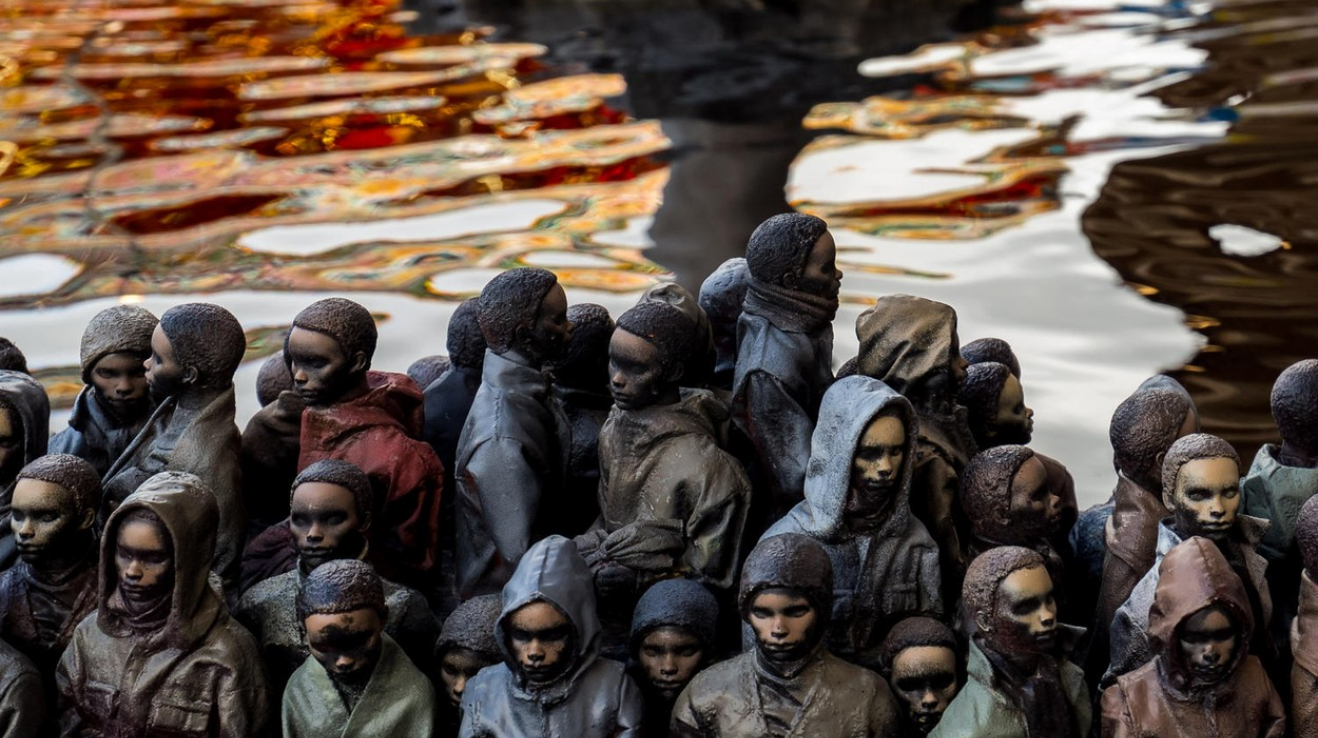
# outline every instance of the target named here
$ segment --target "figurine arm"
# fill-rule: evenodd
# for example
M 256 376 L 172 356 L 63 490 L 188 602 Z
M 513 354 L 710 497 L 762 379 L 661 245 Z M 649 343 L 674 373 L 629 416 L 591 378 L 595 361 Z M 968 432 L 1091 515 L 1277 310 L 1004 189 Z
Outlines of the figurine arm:
M 1120 685 L 1113 685 L 1101 693 L 1101 733 L 1104 738 L 1134 738 L 1138 735 L 1125 693 Z
M 878 738 L 897 735 L 901 734 L 898 706 L 896 701 L 887 682 L 880 677 L 878 682 L 873 701 L 870 708 L 869 735 Z
M 42 726 L 46 711 L 45 698 L 40 678 L 35 671 L 25 669 L 15 676 L 8 684 L 0 685 L 0 734 L 8 738 L 35 738 L 38 734 L 38 729 Z
M 735 581 L 751 492 L 750 484 L 744 473 L 728 455 L 715 448 L 708 448 L 707 454 L 716 458 L 705 459 L 692 482 L 702 486 L 685 524 L 686 545 L 683 560 L 684 567 L 709 586 L 724 589 L 731 588 Z
M 617 730 L 612 734 L 618 738 L 639 738 L 643 735 L 644 715 L 644 706 L 642 697 L 639 689 L 630 677 L 624 674 L 620 686 L 617 716 Z
M 234 638 L 230 668 L 222 670 L 219 681 L 215 686 L 214 707 L 219 729 L 215 734 L 220 738 L 264 738 L 269 733 L 270 713 L 269 697 L 261 655 L 250 635 L 239 629 Z
M 542 482 L 522 444 L 511 438 L 495 437 L 481 444 L 472 454 L 467 463 L 465 473 L 474 478 L 485 524 L 500 556 L 511 566 L 515 566 L 532 543 L 532 527 L 539 513 L 543 492 Z
M 700 727 L 702 722 L 699 717 L 691 697 L 693 683 L 689 684 L 679 695 L 673 707 L 670 722 L 670 738 L 704 738 L 705 733 Z
M 814 429 L 814 420 L 789 392 L 784 385 L 771 375 L 757 371 L 746 377 L 742 399 L 746 433 L 754 448 L 756 457 L 768 482 L 769 492 L 774 506 L 784 512 L 802 500 L 806 466 L 810 458 L 811 442 Z

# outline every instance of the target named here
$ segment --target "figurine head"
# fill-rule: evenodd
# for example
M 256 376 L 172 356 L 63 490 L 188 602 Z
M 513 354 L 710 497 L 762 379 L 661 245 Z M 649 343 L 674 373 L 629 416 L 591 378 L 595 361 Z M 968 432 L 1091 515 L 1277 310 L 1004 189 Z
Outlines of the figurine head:
M 751 277 L 758 281 L 828 298 L 836 299 L 839 292 L 842 274 L 836 267 L 836 245 L 823 220 L 814 216 L 795 212 L 772 216 L 757 227 L 750 237 L 746 251 L 746 263 Z
M 529 682 L 536 684 L 549 684 L 564 674 L 572 664 L 574 647 L 572 623 L 565 614 L 552 603 L 541 600 L 526 604 L 511 613 L 506 621 L 510 647 L 516 658 L 519 669 Z
M 329 406 L 350 397 L 362 389 L 376 348 L 378 334 L 374 319 L 364 306 L 343 298 L 328 298 L 316 302 L 301 311 L 294 319 L 292 328 L 285 339 L 284 352 L 297 391 L 309 406 Z
M 637 304 L 620 316 L 609 344 L 609 366 L 610 386 L 617 408 L 624 410 L 637 410 L 657 404 L 672 404 L 680 399 L 679 383 L 685 371 L 685 365 L 693 349 L 693 331 L 690 321 L 676 308 L 661 301 Z
M 1171 445 L 1163 462 L 1162 483 L 1164 504 L 1172 511 L 1176 530 L 1184 536 L 1201 536 L 1218 541 L 1224 541 L 1236 527 L 1241 501 L 1239 482 L 1239 457 L 1231 445 L 1218 437 L 1202 433 L 1185 436 Z
M 1018 358 L 1007 341 L 999 338 L 987 337 L 974 340 L 962 346 L 960 350 L 963 357 L 971 366 L 987 362 L 994 362 L 1004 365 L 1009 369 L 1011 374 L 1019 380 L 1021 376 L 1021 370 Z
M 716 352 L 716 370 L 722 373 L 730 373 L 735 362 L 737 352 L 736 331 L 748 287 L 749 270 L 745 258 L 738 257 L 726 261 L 711 273 L 701 285 L 698 301 L 709 319 Z
M 1300 551 L 1304 567 L 1311 577 L 1318 583 L 1318 496 L 1312 496 L 1304 503 L 1297 517 L 1295 527 L 1295 535 Z
M 263 362 L 258 372 L 256 388 L 258 402 L 263 408 L 275 402 L 284 391 L 291 391 L 295 389 L 291 373 L 284 355 L 280 352 L 269 357 Z
M 151 395 L 158 400 L 190 392 L 225 389 L 232 384 L 233 376 L 242 359 L 246 346 L 246 340 L 240 323 L 229 311 L 217 305 L 206 303 L 186 303 L 165 311 L 153 332 L 151 343 L 152 355 L 145 361 L 147 381 Z
M 562 357 L 551 364 L 556 385 L 607 395 L 609 385 L 608 354 L 609 344 L 615 325 L 607 310 L 600 305 L 589 303 L 580 303 L 568 307 L 567 316 L 572 326 L 571 338 Z
M 501 597 L 495 594 L 478 596 L 462 603 L 445 619 L 436 647 L 435 656 L 440 678 L 439 683 L 450 705 L 455 708 L 459 706 L 468 680 L 485 667 L 498 663 L 501 659 L 498 644 L 495 636 L 496 622 L 501 612 Z
M 572 541 L 561 536 L 551 535 L 533 544 L 521 558 L 515 571 L 502 591 L 503 608 L 495 628 L 505 662 L 520 686 L 534 691 L 571 689 L 575 675 L 598 657 L 601 628 L 597 612 L 593 575 Z
M 713 659 L 715 644 L 715 629 L 719 612 L 717 601 L 707 589 L 696 581 L 685 579 L 662 580 L 649 588 L 637 603 L 632 622 L 630 644 L 631 655 L 638 668 L 635 672 L 647 685 L 667 700 L 674 701 L 697 672 Z
M 1006 444 L 1028 444 L 1032 437 L 1034 411 L 1025 405 L 1022 384 L 1006 365 L 995 362 L 983 362 L 970 365 L 967 370 L 967 378 L 960 394 L 961 404 L 967 408 L 970 427 L 979 448 L 984 449 Z
M 98 398 L 115 416 L 126 419 L 138 417 L 150 408 L 144 361 L 150 357 L 152 336 L 159 321 L 152 313 L 137 305 L 117 305 L 99 312 L 88 324 L 81 339 L 80 360 L 83 381 L 93 387 Z
M 484 355 L 487 346 L 479 322 L 479 298 L 471 298 L 462 302 L 455 310 L 449 320 L 446 339 L 446 346 L 450 360 L 453 365 L 463 369 L 478 370 L 483 366 Z
M 16 407 L 4 396 L 0 394 L 0 487 L 6 487 L 13 480 L 26 461 L 24 451 L 25 442 L 22 418 Z
M 10 339 L 0 336 L 0 370 L 14 371 L 25 374 L 29 373 L 25 355 Z
M 1318 465 L 1318 360 L 1311 359 L 1295 363 L 1282 372 L 1274 383 L 1271 395 L 1271 410 L 1283 442 L 1283 455 L 1289 457 L 1285 461 L 1290 462 L 1293 458 L 1302 457 L 1312 465 Z
M 309 574 L 303 582 L 296 599 L 297 615 L 304 628 L 309 651 L 334 682 L 360 689 L 368 683 L 381 654 L 384 628 L 388 615 L 381 580 L 369 564 L 356 560 L 340 560 L 327 563 Z
M 449 357 L 442 355 L 431 355 L 417 359 L 408 366 L 405 373 L 422 391 L 450 368 L 451 364 Z
M 1058 631 L 1057 609 L 1053 584 L 1042 556 L 1033 550 L 1015 546 L 1004 546 L 991 549 L 977 556 L 968 567 L 962 589 L 963 610 L 967 619 L 967 630 L 983 645 L 999 653 L 1011 655 L 1039 655 L 1052 653 L 1057 643 Z
M 916 734 L 927 735 L 937 724 L 960 688 L 959 648 L 952 630 L 942 623 L 929 617 L 912 617 L 899 622 L 889 633 L 883 645 L 883 671 Z
M 11 524 L 20 557 L 33 566 L 81 557 L 87 555 L 87 546 L 94 538 L 93 528 L 100 505 L 101 493 L 101 477 L 87 460 L 68 454 L 50 454 L 31 462 L 20 471 L 13 491 Z
M 1187 396 L 1170 389 L 1149 389 L 1137 391 L 1121 403 L 1113 414 L 1110 425 L 1109 436 L 1112 446 L 1116 470 L 1146 490 L 1161 494 L 1163 490 L 1161 478 L 1162 463 L 1172 443 L 1186 435 L 1199 432 L 1198 416 Z
M 857 362 L 861 374 L 878 379 L 908 398 L 919 412 L 945 412 L 953 404 L 965 381 L 967 363 L 960 353 L 956 312 L 948 305 L 919 297 L 898 294 L 880 297 L 873 306 L 859 316 L 855 329 L 861 344 Z
M 332 560 L 360 557 L 366 548 L 372 519 L 373 491 L 368 476 L 352 463 L 335 459 L 326 459 L 311 464 L 295 478 L 291 491 L 289 527 L 303 572 L 309 572 Z
M 848 501 L 848 512 L 861 516 L 872 516 L 885 514 L 891 510 L 906 480 L 904 469 L 914 442 L 906 432 L 911 420 L 905 408 L 889 406 L 866 423 L 857 442 L 852 460 Z
M 831 616 L 833 601 L 833 577 L 831 560 L 817 541 L 809 536 L 787 533 L 761 540 L 752 551 L 743 567 L 738 598 L 742 619 L 750 625 L 755 637 L 756 650 L 762 663 L 785 676 L 793 675 L 806 665 L 821 644 Z
M 0 489 L 7 487 L 15 478 L 24 465 L 45 454 L 47 449 L 50 408 L 48 397 L 42 384 L 27 374 L 8 370 L 0 370 Z
M 973 533 L 978 537 L 992 542 L 1027 545 L 1055 534 L 1061 521 L 1062 500 L 1049 483 L 1047 468 L 1028 446 L 1006 445 L 988 449 L 977 454 L 966 467 L 960 479 L 960 501 Z
M 672 282 L 666 282 L 655 285 L 644 292 L 638 303 L 651 302 L 662 302 L 672 306 L 682 313 L 690 323 L 692 354 L 685 359 L 685 372 L 680 381 L 681 386 L 694 387 L 703 387 L 709 380 L 715 368 L 716 360 L 711 321 L 695 295 L 679 284 Z
M 478 305 L 480 326 L 490 351 L 499 355 L 512 353 L 529 365 L 538 366 L 561 356 L 571 338 L 572 327 L 567 315 L 567 298 L 554 273 L 540 268 L 528 267 L 509 270 L 494 277 L 481 292 Z
M 115 564 L 118 575 L 117 584 L 119 595 L 128 613 L 143 613 L 154 609 L 169 598 L 173 590 L 175 577 L 174 558 L 174 543 L 168 529 L 158 514 L 148 508 L 134 508 L 118 519 L 119 523 L 115 530 Z

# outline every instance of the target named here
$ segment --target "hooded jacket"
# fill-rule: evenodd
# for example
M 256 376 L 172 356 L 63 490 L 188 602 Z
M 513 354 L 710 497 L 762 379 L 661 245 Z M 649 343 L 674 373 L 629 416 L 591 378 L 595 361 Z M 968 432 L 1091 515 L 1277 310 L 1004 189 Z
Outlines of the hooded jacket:
M 0 369 L 0 407 L 12 407 L 17 416 L 13 421 L 21 427 L 23 442 L 22 463 L 19 468 L 47 453 L 50 407 L 48 397 L 43 386 L 27 374 Z M 12 497 L 16 479 L 0 480 L 0 570 L 9 568 L 17 559 L 16 542 L 10 525 Z
M 458 446 L 455 477 L 457 482 L 457 587 L 461 599 L 500 591 L 531 544 L 550 533 L 576 533 L 555 530 L 563 491 L 564 477 L 571 440 L 565 415 L 552 395 L 548 378 L 540 370 L 486 350 L 481 384 L 463 427 Z
M 462 700 L 463 717 L 459 735 L 463 738 L 541 738 L 545 736 L 571 736 L 575 738 L 639 738 L 643 711 L 641 694 L 620 663 L 598 657 L 600 629 L 590 571 L 570 540 L 551 535 L 528 549 L 503 592 L 503 608 L 495 627 L 505 662 L 484 669 L 468 682 Z M 513 611 L 538 600 L 549 603 L 568 619 L 573 629 L 571 667 L 549 685 L 532 685 L 522 676 L 510 644 L 509 621 Z
M 1173 738 L 1280 738 L 1286 734 L 1286 720 L 1282 702 L 1257 657 L 1247 654 L 1253 628 L 1252 610 L 1243 586 L 1215 544 L 1207 539 L 1194 537 L 1176 546 L 1161 559 L 1160 575 L 1148 620 L 1148 640 L 1156 659 L 1119 678 L 1102 696 L 1103 736 L 1129 738 L 1152 735 Z M 1181 655 L 1178 640 L 1183 623 L 1200 610 L 1216 605 L 1228 609 L 1237 631 L 1237 645 L 1229 667 L 1230 675 L 1213 686 L 1196 685 Z
M 1170 513 L 1163 502 L 1160 492 L 1145 489 L 1125 475 L 1118 472 L 1118 480 L 1113 495 L 1112 514 L 1105 530 L 1106 555 L 1104 562 L 1097 623 L 1103 626 L 1109 624 L 1116 611 L 1129 597 L 1136 584 L 1154 566 L 1158 535 L 1158 523 Z
M 1110 626 L 1110 663 L 1101 683 L 1104 688 L 1121 676 L 1150 661 L 1154 656 L 1148 640 L 1149 612 L 1157 591 L 1162 559 L 1185 538 L 1170 527 L 1170 520 L 1165 520 L 1159 524 L 1154 564 L 1134 588 L 1129 598 L 1117 611 Z M 1262 624 L 1272 620 L 1272 603 L 1266 577 L 1267 562 L 1256 550 L 1259 541 L 1267 529 L 1267 521 L 1239 513 L 1237 529 L 1229 543 L 1244 562 L 1249 574 L 1250 584 L 1256 591 L 1260 602 Z M 1251 622 L 1258 624 L 1251 615 Z
M 309 656 L 293 675 L 283 693 L 281 715 L 283 738 L 353 738 L 358 736 L 386 738 L 432 738 L 435 718 L 436 700 L 434 688 L 425 676 L 408 658 L 388 634 L 382 634 L 381 654 L 359 699 L 349 713 L 331 678 L 319 661 Z
M 231 383 L 223 390 L 188 390 L 162 401 L 141 431 L 104 476 L 102 509 L 111 509 L 150 477 L 164 471 L 190 472 L 204 481 L 218 505 L 218 532 L 212 569 L 222 577 L 227 591 L 236 585 L 240 558 L 246 535 L 246 517 L 242 495 L 240 451 L 241 437 L 235 423 L 235 390 Z
M 303 414 L 299 471 L 322 459 L 337 459 L 352 463 L 368 475 L 376 492 L 372 562 L 384 577 L 419 586 L 436 563 L 442 487 L 444 471 L 434 451 L 420 439 L 423 427 L 422 395 L 413 381 L 404 374 L 371 371 L 367 373 L 369 391 L 361 397 L 323 407 L 308 407 Z
M 1294 662 L 1291 673 L 1291 688 L 1292 692 L 1291 713 L 1293 722 L 1292 735 L 1296 738 L 1318 738 L 1318 586 L 1308 572 L 1301 573 L 1298 607 L 1298 612 L 1291 625 L 1290 644 Z
M 258 649 L 250 634 L 230 617 L 217 583 L 209 575 L 219 513 L 214 499 L 197 476 L 170 472 L 150 478 L 109 517 L 101 544 L 98 610 L 79 624 L 55 674 L 61 702 L 61 736 L 108 738 L 142 738 L 160 735 L 202 738 L 258 738 L 264 735 L 269 720 L 267 687 Z M 174 584 L 163 626 L 136 633 L 127 615 L 117 606 L 118 580 L 115 556 L 119 527 L 126 514 L 138 509 L 150 510 L 163 522 L 171 541 Z
M 970 432 L 965 409 L 956 403 L 956 392 L 949 375 L 949 364 L 956 338 L 956 315 L 948 305 L 908 295 L 889 295 L 859 316 L 855 329 L 860 342 L 858 373 L 880 380 L 911 401 L 919 421 L 919 438 L 911 487 L 912 510 L 937 541 L 942 559 L 945 586 L 955 586 L 967 562 L 954 517 L 959 476 L 977 448 Z
M 916 459 L 917 423 L 910 403 L 881 382 L 868 377 L 854 376 L 838 380 L 825 394 L 815 430 L 805 484 L 805 499 L 766 532 L 761 540 L 783 533 L 800 533 L 816 538 L 828 554 L 833 566 L 834 602 L 829 634 L 830 650 L 844 658 L 867 666 L 878 664 L 882 643 L 888 629 L 902 618 L 915 614 L 941 615 L 943 611 L 938 548 L 922 523 L 910 513 L 909 486 Z M 854 530 L 848 524 L 847 506 L 851 492 L 851 468 L 861 436 L 871 421 L 884 412 L 896 413 L 906 431 L 905 453 L 894 487 L 894 498 L 883 522 L 870 530 Z
M 599 504 L 606 534 L 639 520 L 676 520 L 680 525 L 686 549 L 676 553 L 678 570 L 646 572 L 653 578 L 675 574 L 694 578 L 708 586 L 726 590 L 733 585 L 740 560 L 741 541 L 751 496 L 751 485 L 738 461 L 720 447 L 721 429 L 726 426 L 727 411 L 712 393 L 704 390 L 685 390 L 680 402 L 631 410 L 614 408 L 600 433 L 600 466 Z
M 128 447 L 147 422 L 151 407 L 134 421 L 124 424 L 105 409 L 94 386 L 86 385 L 78 394 L 65 429 L 51 438 L 49 444 L 49 453 L 62 453 L 75 455 L 86 460 L 103 476 Z

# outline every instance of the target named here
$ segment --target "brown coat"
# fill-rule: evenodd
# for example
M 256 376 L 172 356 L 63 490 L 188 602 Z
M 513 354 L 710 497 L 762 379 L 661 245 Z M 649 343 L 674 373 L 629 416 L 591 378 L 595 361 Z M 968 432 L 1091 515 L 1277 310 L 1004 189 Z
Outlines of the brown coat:
M 1107 551 L 1105 559 L 1095 625 L 1105 631 L 1119 607 L 1129 598 L 1135 586 L 1154 565 L 1158 533 L 1158 523 L 1169 514 L 1158 493 L 1144 488 L 1120 473 L 1113 493 L 1114 507 L 1105 532 Z
M 1292 622 L 1290 640 L 1294 663 L 1291 673 L 1292 696 L 1291 707 L 1294 738 L 1318 738 L 1318 586 L 1307 571 L 1301 573 L 1298 614 Z

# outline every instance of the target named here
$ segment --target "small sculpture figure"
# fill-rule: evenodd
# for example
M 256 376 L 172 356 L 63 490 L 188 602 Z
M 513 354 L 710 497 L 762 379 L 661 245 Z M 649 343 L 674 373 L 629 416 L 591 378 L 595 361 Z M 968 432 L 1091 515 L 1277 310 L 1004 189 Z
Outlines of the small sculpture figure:
M 684 287 L 674 282 L 663 282 L 651 287 L 644 292 L 638 302 L 661 302 L 676 308 L 690 322 L 692 353 L 683 362 L 684 374 L 678 380 L 681 387 L 706 388 L 714 372 L 716 361 L 716 352 L 713 341 L 713 329 L 710 319 L 696 297 Z
M 101 542 L 98 610 L 78 625 L 55 673 L 61 704 L 60 735 L 75 738 L 138 735 L 147 730 L 155 735 L 262 736 L 269 721 L 268 692 L 258 649 L 248 632 L 229 616 L 223 597 L 209 573 L 215 550 L 220 511 L 207 486 L 193 474 L 170 471 L 149 478 L 110 515 Z
M 960 690 L 959 646 L 951 629 L 939 621 L 919 615 L 902 621 L 891 629 L 884 643 L 883 674 L 888 680 L 898 700 L 904 708 L 904 734 L 911 737 L 927 735 L 938 724 L 947 708 Z
M 451 361 L 447 355 L 429 355 L 417 359 L 408 366 L 405 373 L 417 386 L 423 390 L 436 380 L 451 367 Z
M 993 337 L 987 337 L 970 341 L 961 347 L 960 353 L 970 366 L 981 363 L 994 362 L 1007 366 L 1013 376 L 1019 380 L 1021 376 L 1021 368 L 1018 359 L 1009 343 L 1002 339 Z
M 1275 657 L 1268 631 L 1272 617 L 1272 603 L 1265 575 L 1266 561 L 1256 550 L 1268 522 L 1240 513 L 1239 464 L 1235 449 L 1223 439 L 1207 434 L 1189 434 L 1171 445 L 1162 464 L 1162 486 L 1164 503 L 1173 515 L 1159 524 L 1154 566 L 1138 582 L 1127 601 L 1118 610 L 1110 626 L 1110 664 L 1102 683 L 1104 689 L 1119 677 L 1147 663 L 1152 657 L 1147 635 L 1149 610 L 1157 591 L 1161 560 L 1177 544 L 1196 535 L 1206 538 L 1218 545 L 1232 569 L 1240 575 L 1251 606 L 1252 633 L 1250 650 L 1267 664 Z
M 189 472 L 204 480 L 219 507 L 219 523 L 213 567 L 230 593 L 237 585 L 239 562 L 247 530 L 241 483 L 241 436 L 235 424 L 235 395 L 233 376 L 245 352 L 246 340 L 240 323 L 230 312 L 215 304 L 187 303 L 167 310 L 152 333 L 152 356 L 146 362 L 149 390 L 158 404 L 145 426 L 105 475 L 103 482 L 103 514 L 111 511 L 146 479 L 163 471 Z
M 719 606 L 713 594 L 697 582 L 686 579 L 671 579 L 658 582 L 648 589 L 638 602 L 632 618 L 630 645 L 631 662 L 629 672 L 640 688 L 645 700 L 645 723 L 641 738 L 668 738 L 671 713 L 677 697 L 697 673 L 714 660 L 716 629 L 719 620 Z
M 833 606 L 833 575 L 828 555 L 812 537 L 789 533 L 762 540 L 749 555 L 742 572 L 738 603 L 742 618 L 754 630 L 754 650 L 714 665 L 697 674 L 678 698 L 672 714 L 671 733 L 674 737 L 733 738 L 761 738 L 765 736 L 892 736 L 899 730 L 898 706 L 886 682 L 879 675 L 836 657 L 826 647 L 825 636 Z
M 85 385 L 76 398 L 66 429 L 50 438 L 49 453 L 73 454 L 89 461 L 100 476 L 104 475 L 144 427 L 154 408 L 148 390 L 144 363 L 151 355 L 151 338 L 159 321 L 152 313 L 137 305 L 117 305 L 99 312 L 88 324 L 82 336 L 80 352 L 81 376 Z
M 614 402 L 609 392 L 608 347 L 615 325 L 607 310 L 600 305 L 583 303 L 570 306 L 567 314 L 572 327 L 572 335 L 563 356 L 552 364 L 553 391 L 567 418 L 571 434 L 571 447 L 568 459 L 563 505 L 571 508 L 564 521 L 565 529 L 571 531 L 587 530 L 599 515 L 599 488 L 600 470 L 599 435 Z
M 349 559 L 369 560 L 374 492 L 367 475 L 349 462 L 326 458 L 307 467 L 295 480 L 290 493 L 290 547 L 297 552 L 296 569 L 259 582 L 241 597 L 234 615 L 252 632 L 263 652 L 271 684 L 277 691 L 309 655 L 294 604 L 311 573 L 330 561 Z M 417 591 L 387 580 L 381 580 L 388 609 L 383 627 L 419 668 L 428 669 L 438 628 L 423 596 Z
M 1065 658 L 1064 651 L 1083 630 L 1058 623 L 1052 580 L 1039 553 L 1019 546 L 996 547 L 974 558 L 967 570 L 962 590 L 965 625 L 971 636 L 966 683 L 943 714 L 929 738 L 951 738 L 1048 736 L 1052 738 L 1081 738 L 1090 732 L 1092 717 L 1091 697 L 1080 669 Z
M 910 513 L 909 489 L 917 436 L 915 414 L 909 402 L 882 383 L 869 377 L 857 376 L 840 379 L 825 393 L 814 435 L 812 453 L 805 483 L 805 500 L 764 533 L 763 540 L 782 533 L 802 533 L 820 542 L 832 561 L 835 603 L 829 622 L 829 650 L 844 659 L 877 670 L 880 664 L 883 640 L 889 628 L 904 617 L 919 614 L 941 615 L 944 611 L 937 546 L 922 523 Z
M 462 700 L 461 738 L 539 738 L 543 736 L 570 736 L 584 738 L 638 738 L 642 722 L 642 696 L 620 663 L 598 657 L 600 630 L 590 572 L 570 540 L 553 534 L 529 547 L 503 591 L 503 609 L 496 626 L 504 662 L 482 670 L 468 682 Z
M 296 609 L 310 655 L 294 673 L 283 691 L 281 718 L 283 738 L 346 738 L 357 736 L 431 738 L 437 713 L 434 689 L 423 673 L 413 664 L 384 629 L 388 611 L 381 582 L 370 565 L 353 559 L 328 562 L 308 575 L 297 595 Z
M 435 648 L 435 661 L 438 673 L 435 683 L 444 689 L 439 704 L 439 738 L 456 738 L 462 717 L 460 706 L 468 682 L 483 669 L 502 661 L 501 649 L 496 638 L 496 624 L 502 609 L 502 598 L 497 593 L 475 597 L 457 606 L 445 621 Z
M 1005 364 L 994 362 L 982 362 L 968 366 L 966 382 L 958 398 L 967 409 L 970 429 L 980 450 L 1007 444 L 1028 444 L 1032 437 L 1034 411 L 1025 405 L 1022 384 Z
M 1253 627 L 1250 601 L 1243 584 L 1212 540 L 1192 536 L 1169 551 L 1159 564 L 1160 574 L 1148 619 L 1148 639 L 1155 659 L 1118 679 L 1101 695 L 1102 735 L 1112 738 L 1152 736 L 1179 738 L 1281 738 L 1288 734 L 1282 701 L 1258 658 L 1248 652 Z
M 910 401 L 919 420 L 919 437 L 911 487 L 912 512 L 922 521 L 939 546 L 946 599 L 952 601 L 967 560 L 954 519 L 959 475 L 977 450 L 967 422 L 966 410 L 955 401 L 966 377 L 966 361 L 960 356 L 956 312 L 948 305 L 908 295 L 880 296 L 875 305 L 860 315 L 855 326 L 860 343 L 858 367 L 861 374 L 878 379 Z
M 1304 569 L 1300 575 L 1297 614 L 1291 624 L 1290 645 L 1294 663 L 1290 672 L 1292 731 L 1293 738 L 1318 738 L 1318 495 L 1304 503 L 1296 520 L 1294 532 L 1300 551 Z
M 451 492 L 457 488 L 452 483 L 458 439 L 481 382 L 481 373 L 487 345 L 481 331 L 478 318 L 479 298 L 472 298 L 460 303 L 449 320 L 445 344 L 451 361 L 449 369 L 435 381 L 423 387 L 425 424 L 424 437 L 436 452 L 445 470 L 445 490 Z M 443 505 L 445 525 L 449 528 L 447 540 L 451 542 L 451 532 L 454 495 L 446 495 Z
M 463 428 L 458 446 L 455 477 L 457 481 L 457 587 L 460 598 L 499 591 L 528 548 L 547 533 L 564 532 L 561 519 L 566 512 L 561 504 L 568 456 L 571 448 L 570 426 L 541 367 L 560 356 L 571 338 L 566 295 L 553 273 L 539 268 L 518 268 L 499 274 L 484 287 L 479 302 L 479 325 L 488 345 L 484 360 L 481 385 Z
M 42 690 L 42 674 L 23 654 L 4 642 L 0 640 L 0 736 L 7 738 L 38 738 L 48 715 L 54 710 L 47 700 Z
M 715 368 L 709 383 L 709 388 L 727 391 L 732 390 L 737 353 L 737 329 L 748 287 L 749 271 L 745 257 L 738 257 L 727 260 L 710 274 L 701 285 L 698 303 L 708 318 L 715 350 Z
M 12 497 L 18 474 L 25 465 L 46 453 L 47 449 L 50 406 L 44 387 L 27 374 L 8 370 L 0 370 L 0 571 L 9 568 L 17 560 L 17 550 L 10 523 Z
M 806 214 L 788 213 L 771 217 L 754 230 L 747 246 L 747 291 L 737 330 L 738 353 L 734 375 L 732 413 L 739 430 L 750 440 L 755 462 L 753 475 L 770 502 L 772 520 L 782 516 L 803 498 L 803 486 L 816 414 L 824 392 L 832 382 L 833 320 L 836 314 L 842 273 L 835 267 L 836 246 L 824 220 Z
M 288 490 L 297 473 L 301 446 L 301 421 L 306 405 L 295 389 L 286 359 L 281 352 L 268 358 L 260 368 L 256 384 L 257 398 L 262 407 L 251 418 L 242 434 L 241 443 L 242 474 L 249 538 L 270 526 L 288 516 Z
M 0 370 L 17 372 L 23 374 L 29 374 L 26 358 L 22 351 L 8 338 L 0 337 Z

